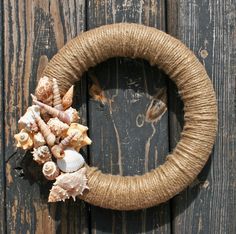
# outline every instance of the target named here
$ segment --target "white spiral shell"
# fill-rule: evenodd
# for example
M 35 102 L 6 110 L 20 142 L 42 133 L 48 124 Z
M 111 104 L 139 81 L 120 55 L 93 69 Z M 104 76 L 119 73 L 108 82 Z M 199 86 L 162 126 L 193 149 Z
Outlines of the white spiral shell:
M 76 171 L 82 167 L 84 165 L 85 161 L 82 155 L 72 148 L 66 148 L 64 151 L 64 155 L 65 155 L 62 159 L 58 159 L 57 162 L 57 164 L 61 171 L 66 172 L 72 172 Z

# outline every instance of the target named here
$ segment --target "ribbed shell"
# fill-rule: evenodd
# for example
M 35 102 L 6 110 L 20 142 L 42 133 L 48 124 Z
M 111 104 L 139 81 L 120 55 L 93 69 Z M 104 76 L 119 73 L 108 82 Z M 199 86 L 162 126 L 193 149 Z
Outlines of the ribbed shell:
M 49 149 L 48 146 L 41 146 L 37 148 L 34 148 L 34 151 L 32 152 L 33 156 L 33 159 L 39 164 L 43 164 L 48 161 L 51 161 L 51 154 Z
M 55 163 L 51 161 L 46 162 L 43 166 L 42 171 L 46 179 L 51 180 L 55 180 L 56 178 L 57 177 L 58 177 L 60 173 L 59 169 Z

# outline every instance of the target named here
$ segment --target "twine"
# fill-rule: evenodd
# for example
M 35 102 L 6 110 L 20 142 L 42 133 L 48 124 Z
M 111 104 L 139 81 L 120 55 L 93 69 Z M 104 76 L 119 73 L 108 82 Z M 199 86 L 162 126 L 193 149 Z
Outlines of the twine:
M 141 176 L 125 176 L 104 174 L 96 168 L 87 166 L 87 172 L 89 191 L 79 198 L 94 205 L 106 208 L 121 210 L 133 210 L 150 207 L 165 202 L 180 192 L 189 185 L 200 172 L 207 160 L 212 149 L 216 133 L 217 125 L 217 111 L 216 100 L 213 88 L 209 78 L 203 66 L 189 49 L 178 40 L 156 29 L 141 25 L 121 23 L 100 27 L 83 33 L 68 43 L 54 56 L 45 69 L 44 74 L 49 77 L 57 79 L 60 87 L 61 95 L 75 82 L 79 80 L 83 73 L 92 67 L 112 57 L 121 57 L 142 58 L 148 60 L 151 65 L 155 65 L 164 70 L 167 75 L 175 82 L 184 103 L 184 117 L 185 123 L 181 134 L 181 138 L 173 152 L 167 156 L 166 162 L 162 165 L 151 171 Z

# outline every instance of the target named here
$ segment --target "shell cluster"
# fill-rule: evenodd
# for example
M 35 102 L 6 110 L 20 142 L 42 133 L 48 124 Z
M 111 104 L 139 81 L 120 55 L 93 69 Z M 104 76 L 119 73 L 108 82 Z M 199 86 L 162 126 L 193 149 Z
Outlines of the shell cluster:
M 17 146 L 26 150 L 32 149 L 33 160 L 34 160 L 40 165 L 42 165 L 42 172 L 46 179 L 51 180 L 56 180 L 50 192 L 48 202 L 64 201 L 72 197 L 75 201 L 75 197 L 82 194 L 85 189 L 89 189 L 87 183 L 85 161 L 83 157 L 79 152 L 81 148 L 92 143 L 91 139 L 87 135 L 88 128 L 78 123 L 79 117 L 77 110 L 71 107 L 73 98 L 74 85 L 70 87 L 63 97 L 61 97 L 58 84 L 56 79 L 51 79 L 45 76 L 40 79 L 34 95 L 31 93 L 33 105 L 29 107 L 24 115 L 19 119 L 18 124 L 20 131 L 14 137 L 17 143 Z

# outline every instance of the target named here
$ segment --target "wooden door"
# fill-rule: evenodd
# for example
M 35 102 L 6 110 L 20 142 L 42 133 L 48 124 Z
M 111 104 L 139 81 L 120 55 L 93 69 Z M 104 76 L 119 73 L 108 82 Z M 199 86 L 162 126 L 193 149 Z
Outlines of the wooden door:
M 0 170 L 0 233 L 162 233 L 166 234 L 199 233 L 236 233 L 236 78 L 236 8 L 234 0 L 206 1 L 186 0 L 116 0 L 112 1 L 102 0 L 70 0 L 66 1 L 50 0 L 9 0 L 0 2 L 0 86 L 1 90 L 0 101 L 1 117 L 0 121 L 1 135 L 0 147 L 1 151 Z M 29 93 L 33 93 L 38 80 L 49 60 L 67 41 L 85 31 L 99 26 L 119 22 L 133 22 L 151 26 L 167 32 L 183 41 L 195 54 L 204 65 L 213 82 L 217 97 L 219 113 L 219 128 L 215 146 L 211 157 L 204 169 L 192 185 L 167 203 L 145 210 L 125 212 L 108 210 L 92 206 L 82 201 L 48 204 L 47 197 L 51 185 L 43 178 L 40 167 L 33 162 L 30 154 L 16 148 L 13 136 L 17 131 L 17 121 L 31 102 Z M 176 88 L 162 72 L 151 66 L 145 61 L 126 58 L 114 58 L 101 64 L 90 70 L 76 86 L 75 105 L 80 111 L 82 123 L 89 126 L 89 133 L 94 143 L 88 149 L 84 149 L 83 154 L 89 163 L 100 168 L 103 172 L 126 175 L 142 174 L 163 163 L 167 154 L 173 149 L 178 141 L 183 124 L 183 107 Z

